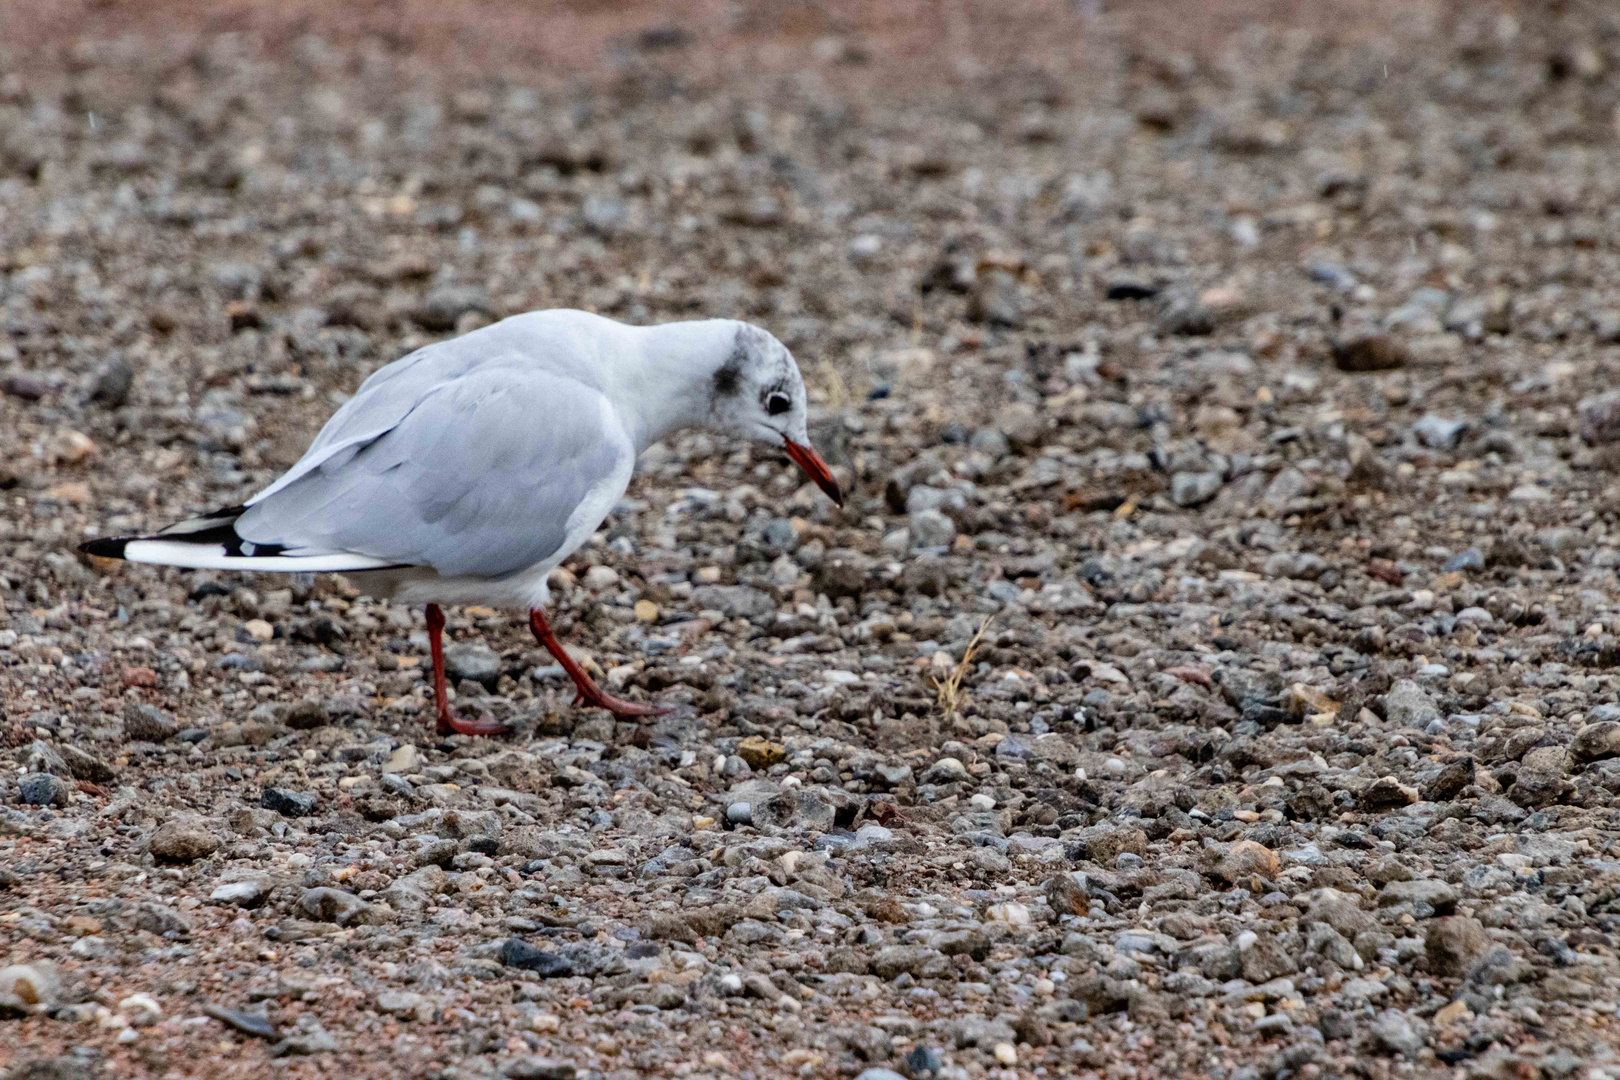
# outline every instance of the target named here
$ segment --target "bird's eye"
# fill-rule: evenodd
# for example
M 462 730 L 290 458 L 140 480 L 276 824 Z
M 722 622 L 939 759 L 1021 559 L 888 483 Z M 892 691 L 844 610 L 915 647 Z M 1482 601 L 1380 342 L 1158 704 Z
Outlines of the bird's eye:
M 791 399 L 784 393 L 771 393 L 766 400 L 766 407 L 769 415 L 777 415 L 789 411 L 791 407 Z

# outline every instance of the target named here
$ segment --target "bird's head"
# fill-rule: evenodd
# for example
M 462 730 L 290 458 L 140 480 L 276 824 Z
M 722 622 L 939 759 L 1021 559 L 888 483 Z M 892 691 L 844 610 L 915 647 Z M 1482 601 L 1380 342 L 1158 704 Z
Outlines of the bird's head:
M 711 426 L 720 431 L 737 434 L 782 449 L 837 505 L 843 505 L 843 495 L 826 462 L 810 445 L 807 430 L 807 400 L 802 378 L 792 354 L 771 333 L 750 324 L 738 322 L 732 349 L 713 375 Z

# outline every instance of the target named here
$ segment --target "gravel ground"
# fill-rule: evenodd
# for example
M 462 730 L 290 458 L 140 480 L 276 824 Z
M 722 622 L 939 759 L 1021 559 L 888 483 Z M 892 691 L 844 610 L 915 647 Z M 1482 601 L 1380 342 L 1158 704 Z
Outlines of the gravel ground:
M 1620 247 L 1620 20 L 1602 6 L 1392 5 L 1356 35 L 1257 20 L 1183 50 L 1146 20 L 1076 4 L 1051 15 L 1050 56 L 984 63 L 969 19 L 927 57 L 854 31 L 763 34 L 759 63 L 714 67 L 706 31 L 638 21 L 567 81 L 438 66 L 392 37 L 90 36 L 0 81 L 0 1064 L 12 1080 L 93 1077 L 1102 1077 L 1614 1077 L 1620 907 L 1620 484 Z M 608 526 L 557 576 L 554 621 L 618 693 L 675 707 L 644 726 L 571 709 L 567 682 L 511 612 L 450 612 L 458 707 L 511 721 L 507 740 L 432 737 L 422 612 L 359 599 L 341 578 L 249 578 L 85 561 L 74 544 L 239 500 L 276 476 L 363 375 L 421 344 L 514 312 L 577 305 L 636 322 L 724 314 L 765 324 L 802 358 L 817 441 L 853 494 L 839 512 L 774 454 L 692 433 L 655 449 Z

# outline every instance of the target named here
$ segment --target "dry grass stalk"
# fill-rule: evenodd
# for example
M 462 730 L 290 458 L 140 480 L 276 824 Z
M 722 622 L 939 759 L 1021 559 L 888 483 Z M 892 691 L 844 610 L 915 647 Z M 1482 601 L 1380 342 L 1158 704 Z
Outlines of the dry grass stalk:
M 963 656 L 949 676 L 942 680 L 935 679 L 934 684 L 937 694 L 937 706 L 942 714 L 947 717 L 957 713 L 965 697 L 962 692 L 963 681 L 984 636 L 996 616 L 988 614 L 964 651 Z

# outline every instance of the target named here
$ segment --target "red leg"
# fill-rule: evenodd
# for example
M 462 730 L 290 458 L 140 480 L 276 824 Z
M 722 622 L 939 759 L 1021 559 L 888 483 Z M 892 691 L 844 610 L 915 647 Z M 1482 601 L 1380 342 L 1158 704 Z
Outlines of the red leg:
M 575 702 L 607 709 L 618 717 L 654 716 L 669 713 L 670 709 L 626 701 L 607 694 L 581 669 L 556 638 L 542 610 L 530 609 L 530 626 L 536 640 L 554 656 L 575 684 L 577 691 Z
M 445 735 L 453 733 L 484 736 L 502 734 L 509 730 L 506 726 L 492 719 L 468 720 L 457 717 L 450 710 L 447 691 L 442 640 L 445 618 L 439 605 L 431 603 L 426 606 L 426 620 L 429 637 L 438 734 Z

